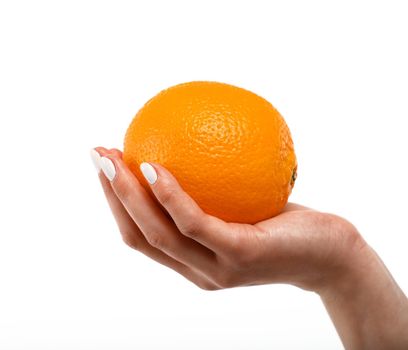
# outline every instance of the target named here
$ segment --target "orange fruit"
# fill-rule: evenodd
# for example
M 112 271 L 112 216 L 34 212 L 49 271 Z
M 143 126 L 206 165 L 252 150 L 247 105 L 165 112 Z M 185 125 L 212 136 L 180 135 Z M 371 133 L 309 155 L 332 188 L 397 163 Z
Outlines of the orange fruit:
M 198 204 L 206 212 L 229 222 L 254 223 L 274 216 L 282 211 L 292 190 L 296 176 L 297 163 L 290 131 L 280 113 L 265 99 L 245 89 L 222 83 L 197 81 L 176 85 L 161 92 L 146 103 L 138 112 L 127 130 L 124 145 L 123 159 L 144 187 L 151 193 L 149 186 L 139 170 L 140 162 L 156 162 L 167 168 L 176 178 L 182 187 Z

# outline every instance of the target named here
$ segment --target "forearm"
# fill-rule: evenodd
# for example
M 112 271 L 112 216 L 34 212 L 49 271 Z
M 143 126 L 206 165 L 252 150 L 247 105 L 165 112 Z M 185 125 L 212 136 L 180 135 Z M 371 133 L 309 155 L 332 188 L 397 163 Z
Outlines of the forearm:
M 348 262 L 348 268 L 330 285 L 322 289 L 319 293 L 328 312 L 331 317 L 344 345 L 347 350 L 363 350 L 368 349 L 372 350 L 381 349 L 387 350 L 408 349 L 408 300 L 376 253 L 367 245 L 355 258 Z

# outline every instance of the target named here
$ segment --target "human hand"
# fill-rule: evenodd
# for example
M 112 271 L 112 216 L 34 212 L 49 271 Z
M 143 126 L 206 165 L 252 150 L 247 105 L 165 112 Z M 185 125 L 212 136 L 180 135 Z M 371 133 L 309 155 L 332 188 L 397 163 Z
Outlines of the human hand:
M 288 283 L 319 294 L 335 326 L 346 349 L 370 350 L 381 349 L 408 349 L 408 300 L 376 253 L 369 247 L 353 225 L 336 215 L 321 213 L 296 204 L 289 204 L 279 216 L 250 225 L 226 222 L 203 212 L 194 200 L 182 189 L 173 175 L 159 164 L 145 165 L 145 174 L 153 194 L 160 204 L 152 198 L 122 161 L 122 153 L 118 150 L 99 147 L 91 152 L 96 167 L 103 170 L 98 176 L 124 241 L 131 247 L 178 272 L 201 288 L 209 290 L 270 283 Z
M 145 175 L 149 180 L 151 189 L 158 202 L 154 200 L 122 161 L 122 153 L 118 150 L 99 147 L 91 153 L 96 167 L 103 170 L 99 175 L 103 189 L 124 241 L 131 247 L 176 271 L 203 289 L 208 290 L 272 283 L 287 283 L 318 293 L 331 317 L 346 349 L 408 349 L 408 300 L 375 252 L 366 243 L 354 226 L 345 220 L 335 215 L 323 213 L 290 203 L 280 215 L 253 225 L 226 222 L 203 212 L 196 203 L 180 186 L 172 174 L 159 164 L 144 165 Z
M 122 160 L 122 156 L 119 150 L 107 150 L 100 147 L 96 149 L 111 169 L 110 180 L 102 173 L 98 175 L 124 241 L 131 247 L 176 271 L 203 289 L 211 290 L 241 286 L 272 283 L 289 283 L 302 288 L 316 291 L 347 270 L 344 261 L 349 261 L 357 252 L 365 247 L 365 243 L 354 227 L 345 220 L 333 215 L 321 213 L 295 204 L 288 204 L 283 213 L 273 218 L 252 225 L 246 224 L 228 223 L 204 213 L 190 196 L 184 192 L 172 174 L 159 164 L 152 164 L 158 179 L 150 186 L 161 207 L 141 185 Z

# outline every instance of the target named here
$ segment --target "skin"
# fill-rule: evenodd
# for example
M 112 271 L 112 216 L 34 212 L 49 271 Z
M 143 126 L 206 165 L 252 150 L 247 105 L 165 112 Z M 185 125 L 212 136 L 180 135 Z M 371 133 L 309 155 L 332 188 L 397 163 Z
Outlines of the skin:
M 150 186 L 160 205 L 148 194 L 122 160 L 122 153 L 116 149 L 108 150 L 99 146 L 96 151 L 112 161 L 117 172 L 111 182 L 99 171 L 99 178 L 106 197 L 125 243 L 154 260 L 174 270 L 201 288 L 207 290 L 216 290 L 235 287 L 275 283 L 288 283 L 303 289 L 316 292 L 321 298 L 331 318 L 346 349 L 372 350 L 381 349 L 408 349 L 408 300 L 373 249 L 368 245 L 354 226 L 343 218 L 290 203 L 280 215 L 253 225 L 229 223 L 204 213 L 191 197 L 185 193 L 172 174 L 159 164 L 151 163 L 158 175 L 157 181 Z

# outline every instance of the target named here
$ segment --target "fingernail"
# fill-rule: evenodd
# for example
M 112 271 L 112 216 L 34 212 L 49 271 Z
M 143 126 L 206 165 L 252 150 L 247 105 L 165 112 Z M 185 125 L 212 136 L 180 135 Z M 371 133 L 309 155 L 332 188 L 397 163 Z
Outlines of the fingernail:
M 116 172 L 115 166 L 114 165 L 112 161 L 106 157 L 102 157 L 101 156 L 100 161 L 101 168 L 105 176 L 111 181 L 115 178 Z
M 149 183 L 150 184 L 154 184 L 157 180 L 158 177 L 156 172 L 152 165 L 148 163 L 145 162 L 140 164 L 140 169 L 142 173 L 145 178 Z
M 101 157 L 98 152 L 94 149 L 91 149 L 90 154 L 92 161 L 98 173 L 101 169 L 100 161 Z

